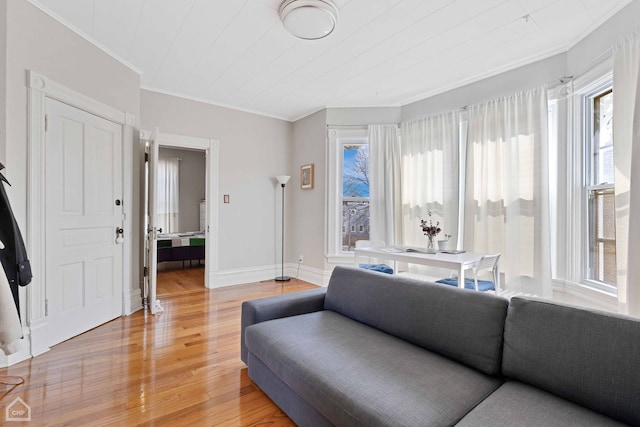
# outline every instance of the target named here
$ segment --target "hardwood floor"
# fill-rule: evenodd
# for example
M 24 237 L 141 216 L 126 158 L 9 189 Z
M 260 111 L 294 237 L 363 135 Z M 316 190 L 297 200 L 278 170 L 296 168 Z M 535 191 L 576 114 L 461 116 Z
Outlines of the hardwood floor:
M 203 287 L 203 268 L 159 272 L 157 293 L 165 312 L 153 316 L 142 311 L 117 319 L 53 347 L 48 353 L 0 370 L 0 375 L 15 375 L 24 377 L 25 383 L 15 387 L 0 385 L 0 426 L 5 420 L 5 407 L 19 396 L 32 408 L 31 425 L 56 425 L 127 426 L 144 425 L 197 426 L 290 426 L 294 425 L 248 377 L 246 367 L 239 359 L 241 301 L 272 295 L 314 288 L 316 286 L 294 279 L 283 284 L 272 281 L 208 290 Z

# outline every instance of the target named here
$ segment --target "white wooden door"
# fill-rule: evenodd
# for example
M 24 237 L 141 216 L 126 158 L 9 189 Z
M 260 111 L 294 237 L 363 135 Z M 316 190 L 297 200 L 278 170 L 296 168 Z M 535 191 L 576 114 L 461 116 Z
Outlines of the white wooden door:
M 147 210 L 148 214 L 147 245 L 148 254 L 147 255 L 148 264 L 147 268 L 148 274 L 148 287 L 149 291 L 148 300 L 149 308 L 151 313 L 154 314 L 162 308 L 157 300 L 157 227 L 156 220 L 157 180 L 157 167 L 159 155 L 159 149 L 157 140 L 157 129 L 152 135 L 149 141 L 148 186 L 148 205 Z
M 56 344 L 122 315 L 123 212 L 122 129 L 120 125 L 54 100 L 46 99 L 47 125 L 46 146 L 46 292 L 50 345 Z

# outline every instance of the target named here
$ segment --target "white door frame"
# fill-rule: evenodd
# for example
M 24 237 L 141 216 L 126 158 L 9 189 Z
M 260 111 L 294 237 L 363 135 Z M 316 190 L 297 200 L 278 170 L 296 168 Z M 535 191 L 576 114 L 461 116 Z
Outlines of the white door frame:
M 154 139 L 158 147 L 195 149 L 205 151 L 206 159 L 205 211 L 206 224 L 205 229 L 206 242 L 205 247 L 205 288 L 215 288 L 215 274 L 218 270 L 219 242 L 218 243 L 219 193 L 219 140 L 163 133 L 156 128 L 153 132 L 149 130 L 140 129 L 140 140 L 145 141 Z M 153 305 L 156 301 L 149 301 Z
M 45 266 L 46 262 L 45 239 L 46 234 L 45 219 L 45 152 L 46 135 L 45 130 L 46 98 L 54 99 L 84 111 L 122 125 L 123 155 L 122 161 L 123 179 L 123 220 L 124 236 L 122 282 L 123 280 L 122 315 L 130 314 L 141 307 L 141 293 L 137 281 L 132 276 L 132 244 L 133 202 L 132 191 L 133 153 L 134 127 L 137 121 L 133 114 L 120 111 L 57 83 L 31 70 L 27 70 L 28 108 L 28 171 L 26 244 L 30 259 L 33 276 L 31 284 L 26 287 L 27 305 L 26 303 L 27 325 L 24 336 L 29 342 L 29 353 L 26 357 L 39 355 L 49 350 L 47 334 L 48 322 L 47 318 Z

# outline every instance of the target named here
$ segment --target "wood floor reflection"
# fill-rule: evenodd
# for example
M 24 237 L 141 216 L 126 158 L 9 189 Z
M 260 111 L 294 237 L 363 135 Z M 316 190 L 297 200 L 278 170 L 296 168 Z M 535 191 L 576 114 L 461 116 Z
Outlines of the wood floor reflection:
M 14 388 L 0 386 L 0 396 L 6 393 L 0 402 L 0 426 L 5 420 L 5 407 L 18 396 L 31 407 L 31 425 L 50 425 L 133 426 L 137 425 L 204 426 L 288 426 L 295 425 L 248 378 L 245 365 L 239 359 L 241 302 L 245 300 L 313 288 L 310 284 L 294 279 L 284 283 L 269 281 L 208 290 L 203 287 L 204 267 L 160 272 L 158 278 L 158 295 L 165 312 L 154 316 L 142 311 L 117 319 L 53 347 L 48 353 L 0 370 L 0 375 L 15 375 L 24 377 L 25 383 Z

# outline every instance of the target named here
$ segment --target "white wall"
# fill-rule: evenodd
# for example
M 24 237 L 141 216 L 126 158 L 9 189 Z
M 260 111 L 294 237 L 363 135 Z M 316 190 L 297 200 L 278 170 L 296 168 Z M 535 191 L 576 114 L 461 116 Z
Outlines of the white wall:
M 199 202 L 205 198 L 206 160 L 204 151 L 179 149 L 172 148 L 160 147 L 159 152 L 159 158 L 180 158 L 179 177 L 179 208 L 180 210 L 178 231 L 184 232 L 191 231 L 198 231 L 200 228 L 200 217 Z
M 219 269 L 223 272 L 231 272 L 245 269 L 268 268 L 268 277 L 275 277 L 275 266 L 280 264 L 280 236 L 279 231 L 280 187 L 276 185 L 275 176 L 284 174 L 296 176 L 291 167 L 292 149 L 292 124 L 289 122 L 167 95 L 147 90 L 141 90 L 141 127 L 147 129 L 159 127 L 160 132 L 204 138 L 214 138 L 220 140 L 220 195 L 230 194 L 230 204 L 225 204 L 219 199 L 220 216 L 219 221 Z M 292 261 L 293 257 L 288 249 L 284 262 Z

